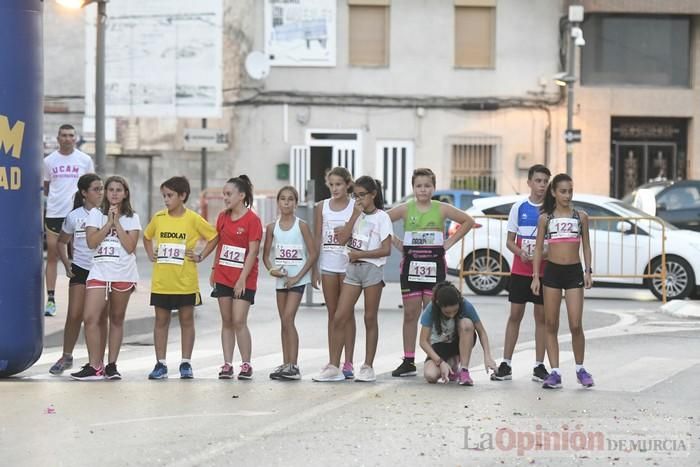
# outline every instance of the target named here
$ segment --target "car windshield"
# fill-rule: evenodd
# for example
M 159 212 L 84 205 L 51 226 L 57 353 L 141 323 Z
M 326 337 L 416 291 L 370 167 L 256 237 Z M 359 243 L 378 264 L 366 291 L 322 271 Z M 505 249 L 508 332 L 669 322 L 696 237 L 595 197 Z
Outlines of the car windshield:
M 649 215 L 643 211 L 628 204 L 623 201 L 615 201 L 611 203 L 617 208 L 617 212 L 625 217 L 649 217 Z M 665 226 L 666 230 L 678 230 L 678 228 L 660 218 L 658 218 Z M 652 228 L 660 231 L 660 227 L 658 223 L 651 223 Z
M 658 184 L 660 185 L 653 185 L 646 187 L 641 187 L 631 192 L 627 196 L 623 197 L 621 201 L 629 205 L 634 205 L 635 198 L 640 190 L 644 190 L 649 192 L 655 196 L 662 190 L 668 186 L 664 185 Z

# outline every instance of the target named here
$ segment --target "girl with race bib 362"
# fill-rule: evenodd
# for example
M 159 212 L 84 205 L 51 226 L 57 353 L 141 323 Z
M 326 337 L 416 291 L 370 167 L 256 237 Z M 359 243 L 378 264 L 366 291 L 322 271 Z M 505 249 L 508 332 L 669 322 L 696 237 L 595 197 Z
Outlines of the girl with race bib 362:
M 263 262 L 270 274 L 276 278 L 276 301 L 281 323 L 281 336 L 283 352 L 283 362 L 269 375 L 271 379 L 282 380 L 298 380 L 302 378 L 297 362 L 299 343 L 299 339 L 294 320 L 307 285 L 311 282 L 310 272 L 318 256 L 311 231 L 307 223 L 298 218 L 295 213 L 299 198 L 297 190 L 291 186 L 285 186 L 277 193 L 277 202 L 280 215 L 278 219 L 267 226 L 263 251 Z

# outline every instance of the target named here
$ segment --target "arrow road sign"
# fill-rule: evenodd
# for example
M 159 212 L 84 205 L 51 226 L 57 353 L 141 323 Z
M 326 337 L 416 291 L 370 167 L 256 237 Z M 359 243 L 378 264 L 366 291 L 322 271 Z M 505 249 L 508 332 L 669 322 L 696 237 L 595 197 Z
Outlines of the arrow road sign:
M 579 129 L 569 129 L 567 130 L 566 130 L 564 135 L 566 143 L 572 143 L 581 142 L 581 130 Z
M 203 148 L 212 151 L 223 151 L 229 148 L 229 132 L 223 129 L 209 128 L 185 128 L 183 146 L 186 151 L 199 151 Z

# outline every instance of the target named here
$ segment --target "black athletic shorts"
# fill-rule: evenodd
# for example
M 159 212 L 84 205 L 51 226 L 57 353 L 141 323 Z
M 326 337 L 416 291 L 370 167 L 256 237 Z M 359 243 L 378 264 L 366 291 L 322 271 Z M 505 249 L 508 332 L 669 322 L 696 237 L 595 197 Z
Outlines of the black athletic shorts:
M 459 341 L 460 340 L 456 339 L 452 342 L 448 343 L 440 342 L 432 344 L 433 350 L 439 355 L 442 360 L 446 361 L 452 357 L 459 357 Z M 477 334 L 478 333 L 474 332 L 473 343 L 473 348 L 476 344 L 477 340 Z M 427 356 L 425 361 L 431 360 Z
M 230 297 L 236 299 L 244 300 L 250 302 L 251 305 L 254 304 L 254 300 L 256 291 L 251 289 L 246 288 L 242 296 L 240 297 L 234 297 L 234 289 L 225 285 L 219 284 L 221 283 L 216 283 L 210 297 L 216 298 L 223 297 Z
M 87 278 L 89 274 L 89 270 L 84 269 L 80 267 L 73 263 L 71 265 L 71 272 L 74 276 L 69 279 L 69 287 L 75 285 L 85 285 L 87 281 Z
M 583 288 L 584 282 L 583 269 L 581 263 L 566 265 L 561 265 L 548 262 L 545 268 L 545 272 L 541 282 L 543 286 L 545 286 L 556 289 L 565 289 Z
M 198 306 L 202 304 L 200 293 L 184 294 L 167 294 L 151 293 L 150 304 L 152 306 L 169 310 L 176 310 L 182 307 L 191 306 Z
M 509 280 L 509 302 L 519 304 L 533 303 L 539 305 L 543 305 L 543 300 L 541 290 L 539 295 L 534 295 L 531 289 L 532 277 L 519 275 L 515 274 L 511 274 Z
M 46 230 L 58 235 L 60 234 L 63 222 L 64 222 L 64 218 L 45 218 L 45 226 Z
M 296 286 L 289 288 L 280 288 L 276 289 L 276 292 L 283 293 L 293 293 L 304 294 L 306 289 L 306 284 L 304 285 Z

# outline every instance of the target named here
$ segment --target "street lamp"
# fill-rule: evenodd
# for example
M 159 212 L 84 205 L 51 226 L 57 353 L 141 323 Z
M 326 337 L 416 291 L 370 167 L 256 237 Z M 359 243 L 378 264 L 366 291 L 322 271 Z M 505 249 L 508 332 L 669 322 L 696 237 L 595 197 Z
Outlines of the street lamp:
M 98 174 L 104 174 L 106 154 L 105 133 L 105 32 L 107 16 L 106 11 L 106 5 L 109 0 L 56 0 L 57 3 L 68 8 L 81 8 L 93 3 L 97 3 L 96 42 L 96 73 L 95 78 L 96 82 L 95 91 L 95 169 Z
M 575 60 L 576 47 L 581 47 L 585 45 L 582 29 L 577 25 L 582 22 L 584 17 L 584 8 L 580 5 L 569 6 L 567 34 L 568 44 L 567 61 L 566 72 L 555 75 L 554 79 L 557 85 L 567 87 L 567 126 L 565 136 L 567 150 L 566 159 L 566 173 L 572 176 L 574 133 L 578 133 L 573 128 L 574 92 L 574 85 L 576 81 L 574 66 Z

